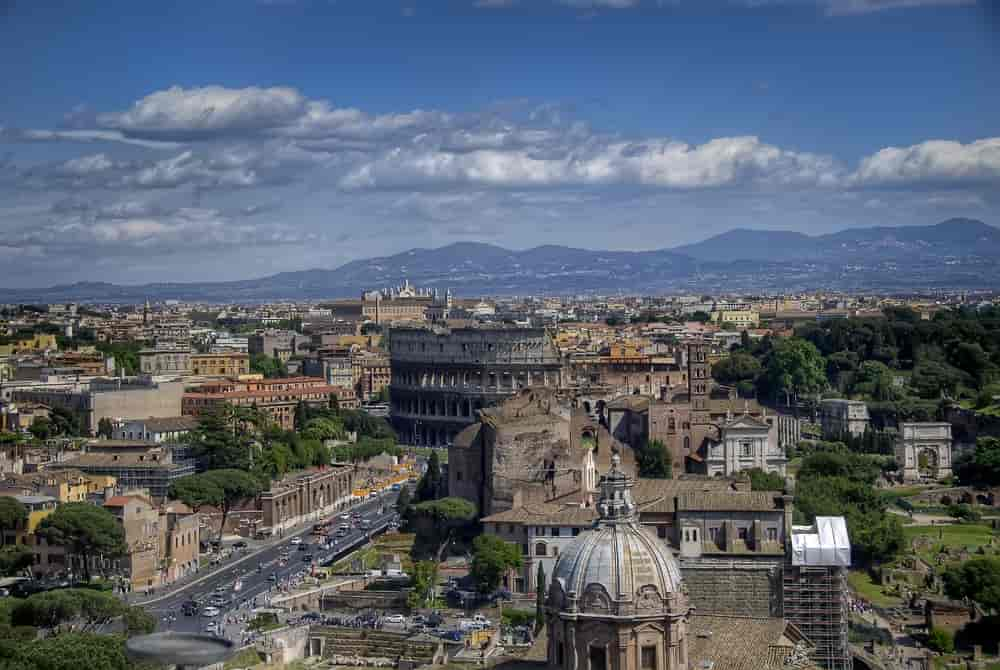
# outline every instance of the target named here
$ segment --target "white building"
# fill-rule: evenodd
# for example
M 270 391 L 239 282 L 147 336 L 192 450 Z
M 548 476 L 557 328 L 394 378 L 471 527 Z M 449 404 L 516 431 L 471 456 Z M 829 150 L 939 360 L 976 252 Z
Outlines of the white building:
M 704 457 L 706 473 L 710 476 L 720 476 L 727 477 L 746 470 L 755 469 L 784 475 L 787 458 L 784 451 L 779 445 L 777 439 L 772 439 L 772 425 L 745 414 L 728 422 L 720 428 L 721 440 L 709 444 Z
M 825 436 L 838 436 L 847 435 L 858 436 L 863 435 L 869 424 L 869 415 L 866 404 L 862 401 L 842 399 L 825 399 L 820 402 L 819 417 L 822 430 Z
M 895 450 L 895 459 L 902 473 L 904 481 L 913 481 L 923 479 L 942 479 L 950 475 L 952 470 L 951 449 L 952 443 L 951 424 L 947 423 L 904 423 L 900 425 L 900 431 Z

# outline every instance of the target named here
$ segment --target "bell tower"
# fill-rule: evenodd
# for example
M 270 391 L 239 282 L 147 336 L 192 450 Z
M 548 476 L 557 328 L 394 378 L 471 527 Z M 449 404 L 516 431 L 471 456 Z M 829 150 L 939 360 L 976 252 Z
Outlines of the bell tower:
M 691 426 L 710 424 L 709 401 L 711 382 L 711 373 L 708 361 L 708 345 L 700 341 L 688 344 L 688 389 L 691 406 L 690 420 Z

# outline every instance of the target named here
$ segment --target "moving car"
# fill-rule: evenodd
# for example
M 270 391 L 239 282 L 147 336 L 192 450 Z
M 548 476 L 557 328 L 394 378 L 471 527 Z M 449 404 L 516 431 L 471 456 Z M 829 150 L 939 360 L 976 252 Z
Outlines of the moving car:
M 218 607 L 210 606 L 205 608 L 202 612 L 202 616 L 211 618 L 220 615 L 221 611 Z
M 311 562 L 313 559 L 313 554 L 309 553 L 307 553 L 302 556 L 302 561 L 305 562 Z
M 181 610 L 183 615 L 188 616 L 193 616 L 198 613 L 199 603 L 195 600 L 189 600 L 181 603 Z
M 385 623 L 396 624 L 405 624 L 406 620 L 403 615 L 396 614 L 394 615 L 385 616 L 384 621 Z
M 294 537 L 290 540 L 290 544 L 294 545 L 298 545 L 302 543 L 302 539 L 299 537 Z

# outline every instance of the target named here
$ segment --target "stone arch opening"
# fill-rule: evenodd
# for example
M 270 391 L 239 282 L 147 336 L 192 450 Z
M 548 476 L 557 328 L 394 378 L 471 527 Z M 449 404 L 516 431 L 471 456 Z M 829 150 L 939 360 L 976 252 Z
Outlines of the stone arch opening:
M 937 451 L 932 449 L 922 449 L 918 454 L 918 468 L 921 476 L 935 477 L 938 469 L 938 461 L 939 459 Z

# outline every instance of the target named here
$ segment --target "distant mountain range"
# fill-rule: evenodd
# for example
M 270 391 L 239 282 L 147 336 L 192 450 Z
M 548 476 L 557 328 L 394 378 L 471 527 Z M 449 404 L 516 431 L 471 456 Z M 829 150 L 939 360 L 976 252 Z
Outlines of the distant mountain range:
M 357 296 L 364 290 L 400 284 L 406 279 L 416 286 L 453 290 L 459 296 L 495 295 L 692 292 L 696 293 L 815 290 L 914 291 L 934 289 L 1000 289 L 1000 230 L 975 219 L 952 219 L 930 226 L 856 228 L 819 236 L 783 231 L 736 229 L 694 244 L 669 249 L 635 252 L 597 251 L 549 245 L 518 251 L 481 243 L 458 243 L 435 249 L 417 248 L 391 256 L 352 261 L 335 269 L 316 269 L 282 273 L 257 279 L 227 282 L 159 283 L 131 286 L 89 282 L 38 289 L 0 289 L 0 302 L 132 302 L 169 299 L 211 302 L 244 302 L 283 299 L 313 300 Z

